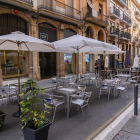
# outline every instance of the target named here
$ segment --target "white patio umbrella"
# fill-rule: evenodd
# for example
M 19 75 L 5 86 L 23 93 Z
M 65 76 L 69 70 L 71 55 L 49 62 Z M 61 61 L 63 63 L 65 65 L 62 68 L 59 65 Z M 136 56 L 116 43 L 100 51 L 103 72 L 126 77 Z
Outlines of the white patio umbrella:
M 44 41 L 40 39 L 35 38 L 24 34 L 24 33 L 17 31 L 10 34 L 1 36 L 0 37 L 0 50 L 18 50 L 18 93 L 20 94 L 20 78 L 19 73 L 20 75 L 19 70 L 20 72 L 19 67 L 19 53 L 20 49 L 18 48 L 21 48 L 21 50 L 26 51 L 32 51 L 43 50 L 47 50 L 51 51 L 55 50 L 55 49 L 51 43 Z M 13 114 L 13 116 L 18 117 L 19 117 L 21 113 L 20 110 L 20 104 L 19 105 L 19 111 Z M 18 102 L 20 103 L 20 96 L 19 97 Z
M 134 59 L 133 69 L 134 68 L 138 68 L 139 66 L 139 59 L 137 55 L 136 55 Z
M 98 51 L 89 52 L 89 54 L 105 54 L 103 53 L 108 54 L 119 54 L 126 53 L 126 51 L 117 50 L 113 50 L 101 51 L 100 50 Z
M 53 42 L 54 46 L 58 52 L 76 53 L 77 53 L 77 80 L 79 83 L 79 62 L 78 64 L 79 60 L 79 53 L 86 52 L 102 50 L 102 51 L 113 50 L 117 50 L 118 48 L 117 46 L 113 45 L 103 42 L 93 39 L 79 35 L 74 35 L 70 37 L 68 37 L 68 38 Z
M 107 55 L 106 54 L 105 61 L 105 65 L 106 69 L 108 66 L 108 62 L 109 60 Z

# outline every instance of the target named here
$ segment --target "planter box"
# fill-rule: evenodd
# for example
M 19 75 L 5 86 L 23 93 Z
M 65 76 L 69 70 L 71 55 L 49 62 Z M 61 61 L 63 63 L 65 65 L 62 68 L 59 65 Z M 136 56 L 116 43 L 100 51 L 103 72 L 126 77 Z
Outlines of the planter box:
M 36 130 L 31 129 L 26 127 L 23 129 L 22 130 L 24 135 L 24 139 L 27 140 L 47 140 L 48 136 L 48 134 L 51 123 L 49 123 L 44 126 Z M 22 124 L 21 127 L 23 126 Z
M 2 131 L 4 125 L 5 117 L 7 114 L 4 113 L 0 115 L 0 118 L 2 121 L 3 122 L 0 127 L 0 131 Z

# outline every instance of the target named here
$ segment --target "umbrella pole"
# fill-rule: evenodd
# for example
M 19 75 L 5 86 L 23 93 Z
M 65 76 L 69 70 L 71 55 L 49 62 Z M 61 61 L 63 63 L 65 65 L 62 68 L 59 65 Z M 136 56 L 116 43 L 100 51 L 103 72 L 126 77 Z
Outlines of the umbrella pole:
M 21 44 L 18 44 L 18 101 L 19 111 L 15 112 L 13 115 L 13 117 L 20 117 L 21 115 L 20 102 L 20 95 L 19 97 L 20 91 L 20 71 L 19 64 L 20 66 L 19 61 L 19 45 Z
M 79 50 L 77 46 L 77 82 L 79 85 Z

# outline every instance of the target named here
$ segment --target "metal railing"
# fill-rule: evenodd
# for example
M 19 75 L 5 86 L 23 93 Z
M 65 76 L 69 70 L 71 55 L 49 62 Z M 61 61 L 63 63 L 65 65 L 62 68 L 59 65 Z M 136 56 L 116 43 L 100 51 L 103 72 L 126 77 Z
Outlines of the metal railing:
M 82 20 L 81 15 L 81 11 L 78 10 L 72 7 L 70 7 L 70 6 L 60 2 L 56 0 L 38 0 L 38 10 L 47 10 L 58 13 L 59 14 L 72 18 L 78 20 Z
M 113 6 L 114 7 L 110 7 L 110 14 L 114 14 L 119 17 L 120 17 L 120 12 L 117 8 Z
M 140 43 L 140 37 L 139 39 L 139 45 Z
M 17 0 L 15 1 L 20 1 L 28 4 L 33 5 L 33 0 Z
M 131 34 L 129 32 L 125 32 L 125 35 L 127 39 L 131 41 Z
M 83 17 L 86 18 L 90 17 L 99 21 L 108 25 L 108 16 L 106 16 L 95 10 L 89 7 L 84 7 L 83 10 Z
M 120 19 L 125 21 L 130 24 L 131 24 L 131 19 L 127 16 L 125 14 L 121 14 L 120 17 Z
M 127 35 L 125 31 L 121 31 L 120 33 L 120 37 L 125 38 L 127 38 Z
M 111 27 L 110 28 L 110 34 L 113 34 L 118 35 L 118 32 L 119 28 Z
M 123 1 L 127 6 L 128 4 L 128 0 L 120 0 Z

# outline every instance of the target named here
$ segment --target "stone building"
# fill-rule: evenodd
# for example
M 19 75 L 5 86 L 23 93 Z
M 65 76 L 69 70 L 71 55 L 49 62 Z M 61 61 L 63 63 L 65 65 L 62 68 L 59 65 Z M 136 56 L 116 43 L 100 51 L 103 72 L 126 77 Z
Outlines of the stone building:
M 16 31 L 20 31 L 28 35 L 45 40 L 51 42 L 69 37 L 73 35 L 78 34 L 93 38 L 102 41 L 106 42 L 106 28 L 108 24 L 108 20 L 106 6 L 107 2 L 101 0 L 99 1 L 85 0 L 40 0 L 0 0 L 0 35 L 10 34 L 12 32 Z M 66 55 L 71 56 L 71 69 L 73 73 L 76 73 L 76 54 L 66 54 L 58 52 L 25 52 L 21 50 L 20 55 L 20 77 L 32 78 L 40 80 L 49 78 L 53 76 L 64 76 L 67 71 L 68 67 L 64 60 Z M 13 81 L 17 76 L 17 51 L 10 51 L 0 50 L 0 71 L 0 84 L 4 85 Z M 101 58 L 103 56 L 93 55 L 88 55 L 90 61 L 86 62 L 86 54 L 82 52 L 79 56 L 79 69 L 80 73 L 84 73 L 87 71 L 94 71 L 93 67 L 96 59 Z

